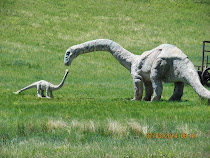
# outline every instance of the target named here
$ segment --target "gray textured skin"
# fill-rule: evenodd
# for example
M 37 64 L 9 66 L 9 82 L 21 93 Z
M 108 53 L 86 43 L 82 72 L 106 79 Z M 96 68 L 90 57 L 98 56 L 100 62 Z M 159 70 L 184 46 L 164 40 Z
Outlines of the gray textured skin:
M 45 89 L 46 91 L 46 98 L 50 98 L 53 97 L 52 91 L 60 89 L 63 85 L 66 78 L 68 74 L 68 70 L 67 68 L 64 76 L 60 84 L 58 85 L 54 85 L 51 83 L 44 80 L 42 80 L 35 82 L 28 86 L 21 89 L 16 92 L 12 92 L 15 94 L 19 94 L 21 92 L 31 88 L 37 88 L 37 96 L 43 98 L 41 97 L 45 97 L 44 94 Z M 41 89 L 41 93 L 40 95 L 40 91 Z M 49 94 L 50 92 L 50 96 Z
M 131 53 L 125 49 L 115 42 L 107 39 L 99 39 L 90 41 L 70 47 L 66 52 L 64 57 L 64 61 L 65 65 L 69 66 L 75 58 L 79 55 L 95 51 L 107 51 L 111 53 L 125 68 L 129 70 L 133 78 L 135 96 L 134 96 L 133 100 L 141 100 L 143 93 L 143 83 L 145 87 L 145 96 L 143 100 L 150 101 L 153 93 L 154 93 L 152 101 L 159 101 L 163 90 L 162 82 L 174 82 L 175 86 L 173 94 L 170 98 L 169 101 L 181 100 L 182 94 L 183 96 L 184 83 L 190 84 L 197 94 L 201 97 L 210 99 L 210 91 L 203 87 L 200 82 L 199 77 L 195 68 L 191 61 L 188 58 L 180 49 L 172 45 L 168 44 L 163 44 L 149 51 L 144 52 L 142 55 L 135 55 Z

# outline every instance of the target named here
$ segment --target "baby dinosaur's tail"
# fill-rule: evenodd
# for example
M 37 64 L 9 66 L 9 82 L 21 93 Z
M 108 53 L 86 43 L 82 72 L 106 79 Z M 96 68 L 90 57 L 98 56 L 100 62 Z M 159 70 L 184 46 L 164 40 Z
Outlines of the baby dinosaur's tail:
M 19 94 L 21 92 L 31 88 L 35 88 L 37 85 L 34 83 L 21 89 L 16 92 L 12 92 L 15 94 Z

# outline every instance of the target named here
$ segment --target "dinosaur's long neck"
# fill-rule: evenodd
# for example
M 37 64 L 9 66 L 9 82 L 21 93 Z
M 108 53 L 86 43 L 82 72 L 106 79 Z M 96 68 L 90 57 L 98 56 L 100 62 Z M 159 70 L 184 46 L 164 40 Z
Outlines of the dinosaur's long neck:
M 135 55 L 125 49 L 115 42 L 111 40 L 105 39 L 96 39 L 98 40 L 94 40 L 90 41 L 80 44 L 73 46 L 70 48 L 72 53 L 77 57 L 78 55 L 95 51 L 107 51 L 111 53 L 120 63 L 122 65 L 127 69 L 130 71 L 131 71 L 131 67 L 133 60 L 134 62 L 135 56 Z
M 68 74 L 68 72 L 66 72 L 60 84 L 59 85 L 55 85 L 53 86 L 53 90 L 57 90 L 61 88 L 63 85 Z

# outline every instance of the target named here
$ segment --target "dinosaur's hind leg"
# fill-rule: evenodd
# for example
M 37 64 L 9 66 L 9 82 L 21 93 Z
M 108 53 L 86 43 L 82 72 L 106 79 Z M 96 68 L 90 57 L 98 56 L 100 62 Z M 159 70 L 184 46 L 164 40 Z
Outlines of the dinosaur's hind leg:
M 169 101 L 180 101 L 183 94 L 184 84 L 183 82 L 175 82 L 175 86 L 173 94 L 170 98 Z

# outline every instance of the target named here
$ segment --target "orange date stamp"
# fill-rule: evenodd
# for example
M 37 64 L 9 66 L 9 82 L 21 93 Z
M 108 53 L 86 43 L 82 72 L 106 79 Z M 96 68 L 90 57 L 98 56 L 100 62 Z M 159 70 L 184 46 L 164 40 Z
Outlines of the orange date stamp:
M 175 133 L 147 133 L 146 136 L 147 139 L 152 139 L 150 138 L 159 139 L 176 139 L 178 138 L 185 139 L 189 138 L 194 139 L 196 138 L 196 133 L 186 134 L 188 133 L 183 133 L 179 134 Z

